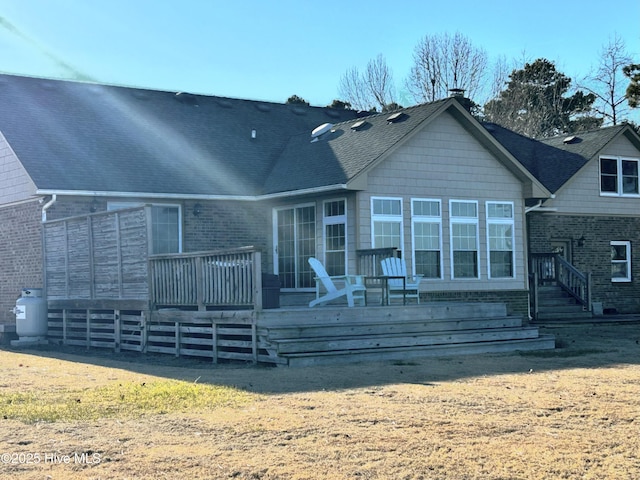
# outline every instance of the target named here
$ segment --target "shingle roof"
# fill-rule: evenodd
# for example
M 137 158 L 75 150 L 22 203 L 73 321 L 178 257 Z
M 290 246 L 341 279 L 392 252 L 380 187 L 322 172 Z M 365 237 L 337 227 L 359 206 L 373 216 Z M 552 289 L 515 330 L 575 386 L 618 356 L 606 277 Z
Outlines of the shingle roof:
M 263 190 L 264 181 L 290 136 L 313 130 L 319 124 L 356 118 L 356 112 L 187 94 L 7 75 L 0 75 L 0 129 L 40 190 L 157 193 L 188 195 L 257 195 Z
M 595 156 L 610 142 L 622 132 L 630 128 L 625 125 L 612 126 L 590 131 L 580 132 L 573 135 L 563 135 L 546 139 L 536 140 L 526 137 L 492 123 L 484 123 L 485 128 L 546 187 L 553 193 L 568 181 L 581 168 Z
M 550 191 L 555 192 L 589 160 L 576 152 L 568 151 L 546 143 L 519 134 L 493 123 L 484 123 L 486 130 L 500 143 L 533 175 Z
M 540 140 L 547 145 L 580 155 L 587 159 L 593 158 L 607 144 L 621 132 L 626 128 L 626 124 L 602 128 L 597 130 L 581 132 L 571 136 L 565 135 Z
M 334 125 L 332 131 L 313 143 L 309 132 L 294 136 L 290 139 L 265 183 L 265 193 L 272 193 L 300 189 L 314 188 L 324 186 L 345 184 L 378 160 L 428 119 L 440 111 L 450 99 L 403 109 L 394 123 L 387 120 L 393 113 L 384 113 Z
M 138 194 L 165 194 L 189 196 L 255 196 L 346 184 L 379 160 L 429 120 L 456 103 L 448 99 L 404 109 L 390 122 L 390 112 L 361 118 L 353 111 L 254 101 L 7 75 L 0 75 L 0 129 L 39 189 L 48 191 L 120 192 Z M 537 141 L 520 135 L 494 124 L 485 124 L 486 130 L 550 191 L 555 192 L 608 142 L 621 131 L 615 128 L 580 134 L 582 141 L 566 144 L 559 138 Z M 311 129 L 328 122 L 334 124 L 330 132 L 315 142 L 311 142 Z M 483 134 L 492 149 L 496 144 Z M 516 168 L 517 175 L 529 175 Z M 511 168 L 514 164 L 509 160 L 504 164 Z

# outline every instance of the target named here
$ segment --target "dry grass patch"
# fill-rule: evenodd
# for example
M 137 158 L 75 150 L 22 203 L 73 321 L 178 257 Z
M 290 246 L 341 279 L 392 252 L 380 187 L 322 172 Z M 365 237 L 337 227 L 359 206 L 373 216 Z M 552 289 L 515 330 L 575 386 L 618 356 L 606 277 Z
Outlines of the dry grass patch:
M 204 363 L 99 354 L 36 352 L 30 355 L 0 349 L 0 408 L 4 408 L 0 438 L 0 453 L 39 452 L 88 459 L 97 454 L 99 462 L 0 463 L 0 478 L 39 479 L 136 479 L 179 478 L 202 479 L 553 479 L 640 479 L 640 344 L 639 325 L 618 326 L 554 329 L 563 348 L 542 354 L 484 355 L 377 364 L 291 369 L 271 369 L 233 366 L 217 367 Z M 66 414 L 43 421 L 36 414 L 20 417 L 20 400 L 24 406 L 50 405 Z

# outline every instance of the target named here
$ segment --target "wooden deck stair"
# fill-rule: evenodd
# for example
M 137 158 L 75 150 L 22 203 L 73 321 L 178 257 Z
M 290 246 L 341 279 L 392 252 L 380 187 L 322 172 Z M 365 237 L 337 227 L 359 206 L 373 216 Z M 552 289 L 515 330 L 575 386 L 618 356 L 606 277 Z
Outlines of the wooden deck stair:
M 408 306 L 338 308 L 328 307 L 315 309 L 295 308 L 261 312 L 256 325 L 260 348 L 269 353 L 274 362 L 294 366 L 389 360 L 403 361 L 428 356 L 506 352 L 520 350 L 554 349 L 555 345 L 554 336 L 539 334 L 538 327 L 524 327 L 521 317 L 507 315 L 506 306 L 502 304 L 476 303 L 435 303 Z
M 556 285 L 547 285 L 538 288 L 538 310 L 537 321 L 561 320 L 571 320 L 591 318 L 592 314 L 588 311 L 560 287 Z

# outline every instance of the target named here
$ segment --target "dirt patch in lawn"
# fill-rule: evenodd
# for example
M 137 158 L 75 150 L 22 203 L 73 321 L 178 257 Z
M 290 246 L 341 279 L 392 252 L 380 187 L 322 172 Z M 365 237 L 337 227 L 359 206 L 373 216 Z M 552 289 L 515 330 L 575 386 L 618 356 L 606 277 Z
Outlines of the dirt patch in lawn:
M 169 357 L 68 349 L 0 350 L 0 478 L 50 479 L 156 479 L 160 478 L 319 479 L 474 479 L 640 478 L 640 325 L 618 325 L 585 325 L 545 329 L 556 336 L 558 348 L 554 351 L 433 358 L 412 361 L 295 369 L 230 365 L 214 366 L 207 362 Z

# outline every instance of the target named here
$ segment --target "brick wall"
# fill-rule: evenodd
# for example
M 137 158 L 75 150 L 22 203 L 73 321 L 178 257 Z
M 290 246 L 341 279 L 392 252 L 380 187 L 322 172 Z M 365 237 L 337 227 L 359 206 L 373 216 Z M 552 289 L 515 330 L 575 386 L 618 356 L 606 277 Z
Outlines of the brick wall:
M 184 203 L 183 214 L 183 231 L 184 251 L 196 251 L 231 248 L 253 245 L 266 251 L 268 232 L 270 232 L 271 210 L 255 202 L 237 202 L 227 201 L 207 202 L 191 202 Z M 196 203 L 200 206 L 200 213 L 196 216 L 193 212 Z
M 592 302 L 602 302 L 604 308 L 614 308 L 621 313 L 640 313 L 640 218 L 607 216 L 596 217 L 549 215 L 530 215 L 529 221 L 530 253 L 547 253 L 551 251 L 550 243 L 554 239 L 572 239 L 572 262 L 580 271 L 592 273 Z M 625 283 L 611 282 L 611 241 L 631 241 L 631 249 L 632 281 Z M 577 240 L 584 237 L 584 244 L 579 246 Z
M 9 310 L 15 306 L 16 299 L 20 296 L 22 288 L 43 288 L 42 267 L 41 206 L 38 201 L 33 201 L 0 208 L 0 323 L 15 323 L 15 317 Z

